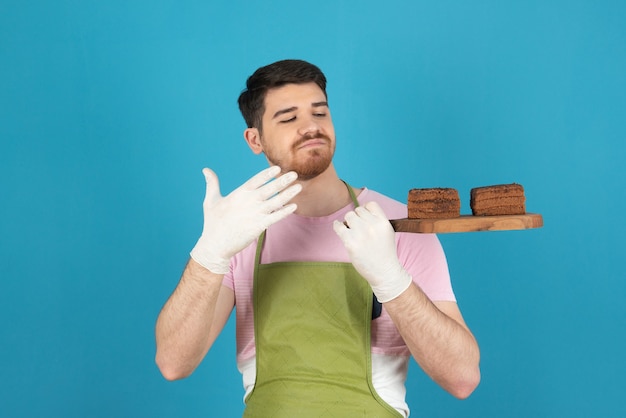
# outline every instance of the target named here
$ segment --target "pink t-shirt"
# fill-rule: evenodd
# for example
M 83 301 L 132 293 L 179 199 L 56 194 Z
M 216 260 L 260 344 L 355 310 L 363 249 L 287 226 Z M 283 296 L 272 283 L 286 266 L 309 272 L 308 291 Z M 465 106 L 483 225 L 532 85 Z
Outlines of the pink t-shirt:
M 305 217 L 293 214 L 268 228 L 260 262 L 264 264 L 288 261 L 305 261 L 350 262 L 348 254 L 341 241 L 334 231 L 332 225 L 335 220 L 343 220 L 346 213 L 354 209 L 354 205 L 350 204 L 331 215 L 323 217 Z M 446 258 L 437 236 L 432 234 L 396 233 L 398 257 L 405 270 L 412 276 L 413 280 L 432 301 L 456 301 L 451 285 Z M 229 274 L 224 275 L 223 284 L 235 291 L 236 317 L 237 361 L 241 362 L 254 357 L 255 353 L 252 297 L 254 264 L 257 240 L 232 258 Z M 409 351 L 388 314 L 383 308 L 381 316 L 372 321 L 372 354 L 409 356 Z M 407 218 L 406 205 L 369 189 L 364 188 L 358 197 L 359 205 L 375 200 L 380 205 L 389 219 Z

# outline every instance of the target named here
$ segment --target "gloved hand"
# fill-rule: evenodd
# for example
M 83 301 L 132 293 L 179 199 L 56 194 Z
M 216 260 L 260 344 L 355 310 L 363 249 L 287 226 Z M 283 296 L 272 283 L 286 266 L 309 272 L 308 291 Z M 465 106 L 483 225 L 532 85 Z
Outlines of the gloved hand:
M 396 298 L 410 286 L 412 278 L 403 268 L 398 259 L 395 238 L 395 232 L 382 209 L 376 202 L 370 202 L 346 214 L 344 223 L 335 220 L 333 227 L 349 253 L 352 263 L 358 272 L 367 280 L 378 300 L 384 303 Z
M 290 172 L 278 177 L 274 181 L 268 182 L 280 173 L 280 167 L 272 166 L 258 173 L 238 188 L 225 197 L 221 196 L 218 179 L 214 172 L 206 168 L 202 170 L 206 181 L 206 195 L 203 203 L 204 219 L 203 232 L 190 254 L 193 259 L 207 269 L 217 274 L 224 274 L 228 272 L 231 257 L 246 247 L 269 226 L 294 212 L 297 206 L 293 203 L 286 204 L 303 189 L 300 184 L 290 185 L 297 177 L 296 172 Z

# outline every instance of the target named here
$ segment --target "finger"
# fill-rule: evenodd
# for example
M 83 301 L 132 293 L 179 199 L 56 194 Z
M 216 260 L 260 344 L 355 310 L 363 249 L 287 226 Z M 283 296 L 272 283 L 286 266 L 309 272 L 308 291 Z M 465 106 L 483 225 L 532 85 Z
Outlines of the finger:
M 266 228 L 275 223 L 283 219 L 297 210 L 297 206 L 294 202 L 290 204 L 282 207 L 275 211 L 271 213 L 266 217 L 265 228 Z
M 376 219 L 374 214 L 371 213 L 368 208 L 363 206 L 360 206 L 354 209 L 355 212 L 361 220 L 367 223 L 371 223 L 372 222 Z
M 286 189 L 279 193 L 274 195 L 271 199 L 265 201 L 265 208 L 268 212 L 272 212 L 285 205 L 299 193 L 301 192 L 302 188 L 302 184 L 295 184 L 290 186 Z
M 347 234 L 349 234 L 349 228 L 343 223 L 337 220 L 336 219 L 333 223 L 333 228 L 334 230 L 341 240 L 345 242 L 346 238 L 347 238 Z
M 345 218 L 345 223 L 349 229 L 357 228 L 363 224 L 363 220 L 356 211 L 350 211 L 345 215 L 344 220 Z
M 243 184 L 242 187 L 247 190 L 254 190 L 260 187 L 279 174 L 281 169 L 277 166 L 272 166 L 261 171 L 252 177 Z
M 259 190 L 261 194 L 260 197 L 263 201 L 264 200 L 268 199 L 278 193 L 280 193 L 297 179 L 297 173 L 292 171 L 282 175 L 275 180 L 265 184 Z
M 221 197 L 219 182 L 217 175 L 213 171 L 208 168 L 203 168 L 202 172 L 204 176 L 206 185 L 205 196 L 205 202 L 213 201 L 220 197 Z
M 377 202 L 373 201 L 372 201 L 365 204 L 365 208 L 367 208 L 369 212 L 380 218 L 388 219 L 387 218 L 387 217 L 383 210 Z

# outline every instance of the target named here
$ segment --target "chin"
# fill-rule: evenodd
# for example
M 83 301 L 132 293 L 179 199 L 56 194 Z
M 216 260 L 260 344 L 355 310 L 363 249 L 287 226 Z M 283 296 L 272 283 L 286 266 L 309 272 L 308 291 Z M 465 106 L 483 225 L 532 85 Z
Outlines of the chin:
M 306 167 L 299 167 L 294 169 L 298 175 L 298 180 L 309 180 L 314 178 L 320 175 L 326 171 L 330 165 L 330 161 L 328 163 L 313 165 Z

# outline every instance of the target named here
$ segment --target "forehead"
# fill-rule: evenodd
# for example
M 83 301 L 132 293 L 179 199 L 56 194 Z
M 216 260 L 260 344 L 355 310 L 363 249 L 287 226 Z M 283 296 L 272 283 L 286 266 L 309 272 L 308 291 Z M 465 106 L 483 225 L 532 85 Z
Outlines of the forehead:
M 324 93 L 320 87 L 314 82 L 300 84 L 289 84 L 268 90 L 265 99 L 266 114 L 278 110 L 289 107 L 299 107 L 310 106 L 311 104 L 326 100 Z

